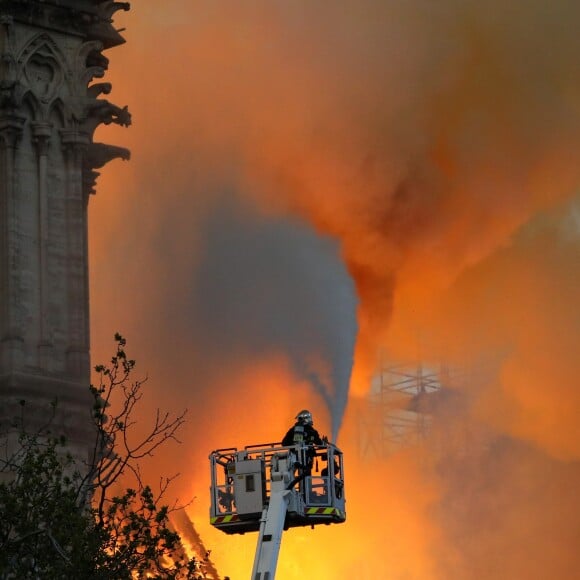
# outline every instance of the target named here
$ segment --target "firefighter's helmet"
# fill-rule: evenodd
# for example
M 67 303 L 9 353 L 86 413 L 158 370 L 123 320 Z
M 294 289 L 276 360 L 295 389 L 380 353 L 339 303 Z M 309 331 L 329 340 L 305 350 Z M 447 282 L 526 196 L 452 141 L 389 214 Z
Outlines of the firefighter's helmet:
M 311 425 L 313 424 L 313 420 L 311 412 L 307 410 L 302 410 L 297 414 L 296 419 L 297 422 L 304 425 Z

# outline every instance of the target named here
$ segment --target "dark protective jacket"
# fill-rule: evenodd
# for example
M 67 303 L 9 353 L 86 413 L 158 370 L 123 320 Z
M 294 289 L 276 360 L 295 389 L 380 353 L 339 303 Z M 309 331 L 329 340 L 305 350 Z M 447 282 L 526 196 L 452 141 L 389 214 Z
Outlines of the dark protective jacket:
M 322 441 L 320 436 L 316 429 L 313 426 L 297 423 L 288 430 L 282 441 L 282 446 L 290 446 L 302 443 L 309 444 L 322 445 Z

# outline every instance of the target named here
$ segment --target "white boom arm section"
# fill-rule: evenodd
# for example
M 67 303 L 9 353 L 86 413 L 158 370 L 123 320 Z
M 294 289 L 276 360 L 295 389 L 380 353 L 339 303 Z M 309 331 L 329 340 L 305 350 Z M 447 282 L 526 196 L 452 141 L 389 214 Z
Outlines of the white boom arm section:
M 291 499 L 291 495 L 297 492 L 286 489 L 292 479 L 292 468 L 288 463 L 294 463 L 294 453 L 289 453 L 285 458 L 274 456 L 272 461 L 271 480 L 271 488 L 269 504 L 263 511 L 260 521 L 259 537 L 254 562 L 251 580 L 274 580 L 288 506 Z
M 269 507 L 265 509 L 261 520 L 260 527 L 259 536 L 252 574 L 252 580 L 274 580 L 281 543 L 285 517 L 287 513 L 289 490 L 272 496 Z

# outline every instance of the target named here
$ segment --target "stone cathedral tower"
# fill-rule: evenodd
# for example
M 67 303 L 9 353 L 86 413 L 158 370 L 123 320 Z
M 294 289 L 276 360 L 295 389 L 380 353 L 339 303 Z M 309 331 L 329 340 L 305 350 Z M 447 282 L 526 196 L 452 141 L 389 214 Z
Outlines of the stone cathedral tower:
M 47 418 L 48 401 L 58 399 L 56 422 L 80 453 L 91 437 L 88 411 L 90 374 L 89 341 L 87 208 L 98 174 L 95 170 L 114 158 L 129 158 L 127 149 L 93 142 L 93 135 L 99 124 L 129 125 L 130 117 L 127 109 L 116 106 L 104 98 L 111 90 L 110 83 L 94 81 L 104 76 L 109 61 L 102 52 L 125 42 L 112 23 L 112 16 L 119 10 L 129 10 L 129 4 L 110 0 L 0 0 L 0 430 L 6 434 L 22 414 L 22 401 L 26 401 L 26 419 L 34 429 L 40 427 Z

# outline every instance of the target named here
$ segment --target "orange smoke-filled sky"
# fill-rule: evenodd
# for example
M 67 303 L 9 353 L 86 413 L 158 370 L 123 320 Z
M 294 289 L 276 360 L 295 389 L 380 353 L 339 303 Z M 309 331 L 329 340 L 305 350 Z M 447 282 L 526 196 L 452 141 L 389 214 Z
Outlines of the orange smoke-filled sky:
M 135 3 L 130 13 L 116 13 L 117 24 L 126 28 L 127 44 L 110 52 L 111 100 L 132 110 L 131 129 L 103 128 L 96 138 L 131 148 L 133 160 L 105 167 L 90 207 L 92 351 L 95 362 L 107 357 L 113 331 L 122 331 L 141 370 L 150 376 L 150 406 L 191 409 L 182 444 L 156 459 L 154 472 L 182 472 L 179 493 L 195 495 L 192 512 L 223 573 L 238 579 L 248 575 L 255 537 L 229 538 L 207 529 L 207 455 L 212 448 L 279 440 L 298 410 L 311 406 L 321 432 L 335 432 L 346 409 L 339 441 L 347 456 L 348 524 L 322 530 L 292 531 L 284 538 L 279 577 L 430 579 L 573 578 L 578 565 L 575 549 L 580 511 L 573 489 L 579 481 L 580 444 L 578 367 L 580 272 L 580 68 L 579 5 L 575 2 L 464 0 L 389 2 L 383 0 L 303 1 L 171 1 Z M 459 386 L 468 403 L 441 413 L 447 423 L 476 426 L 486 441 L 460 462 L 414 448 L 373 463 L 357 456 L 355 402 L 368 391 L 379 349 L 394 361 L 414 359 L 472 369 L 478 378 Z M 317 571 L 300 555 L 315 542 Z M 536 542 L 544 547 L 528 559 L 525 547 Z

